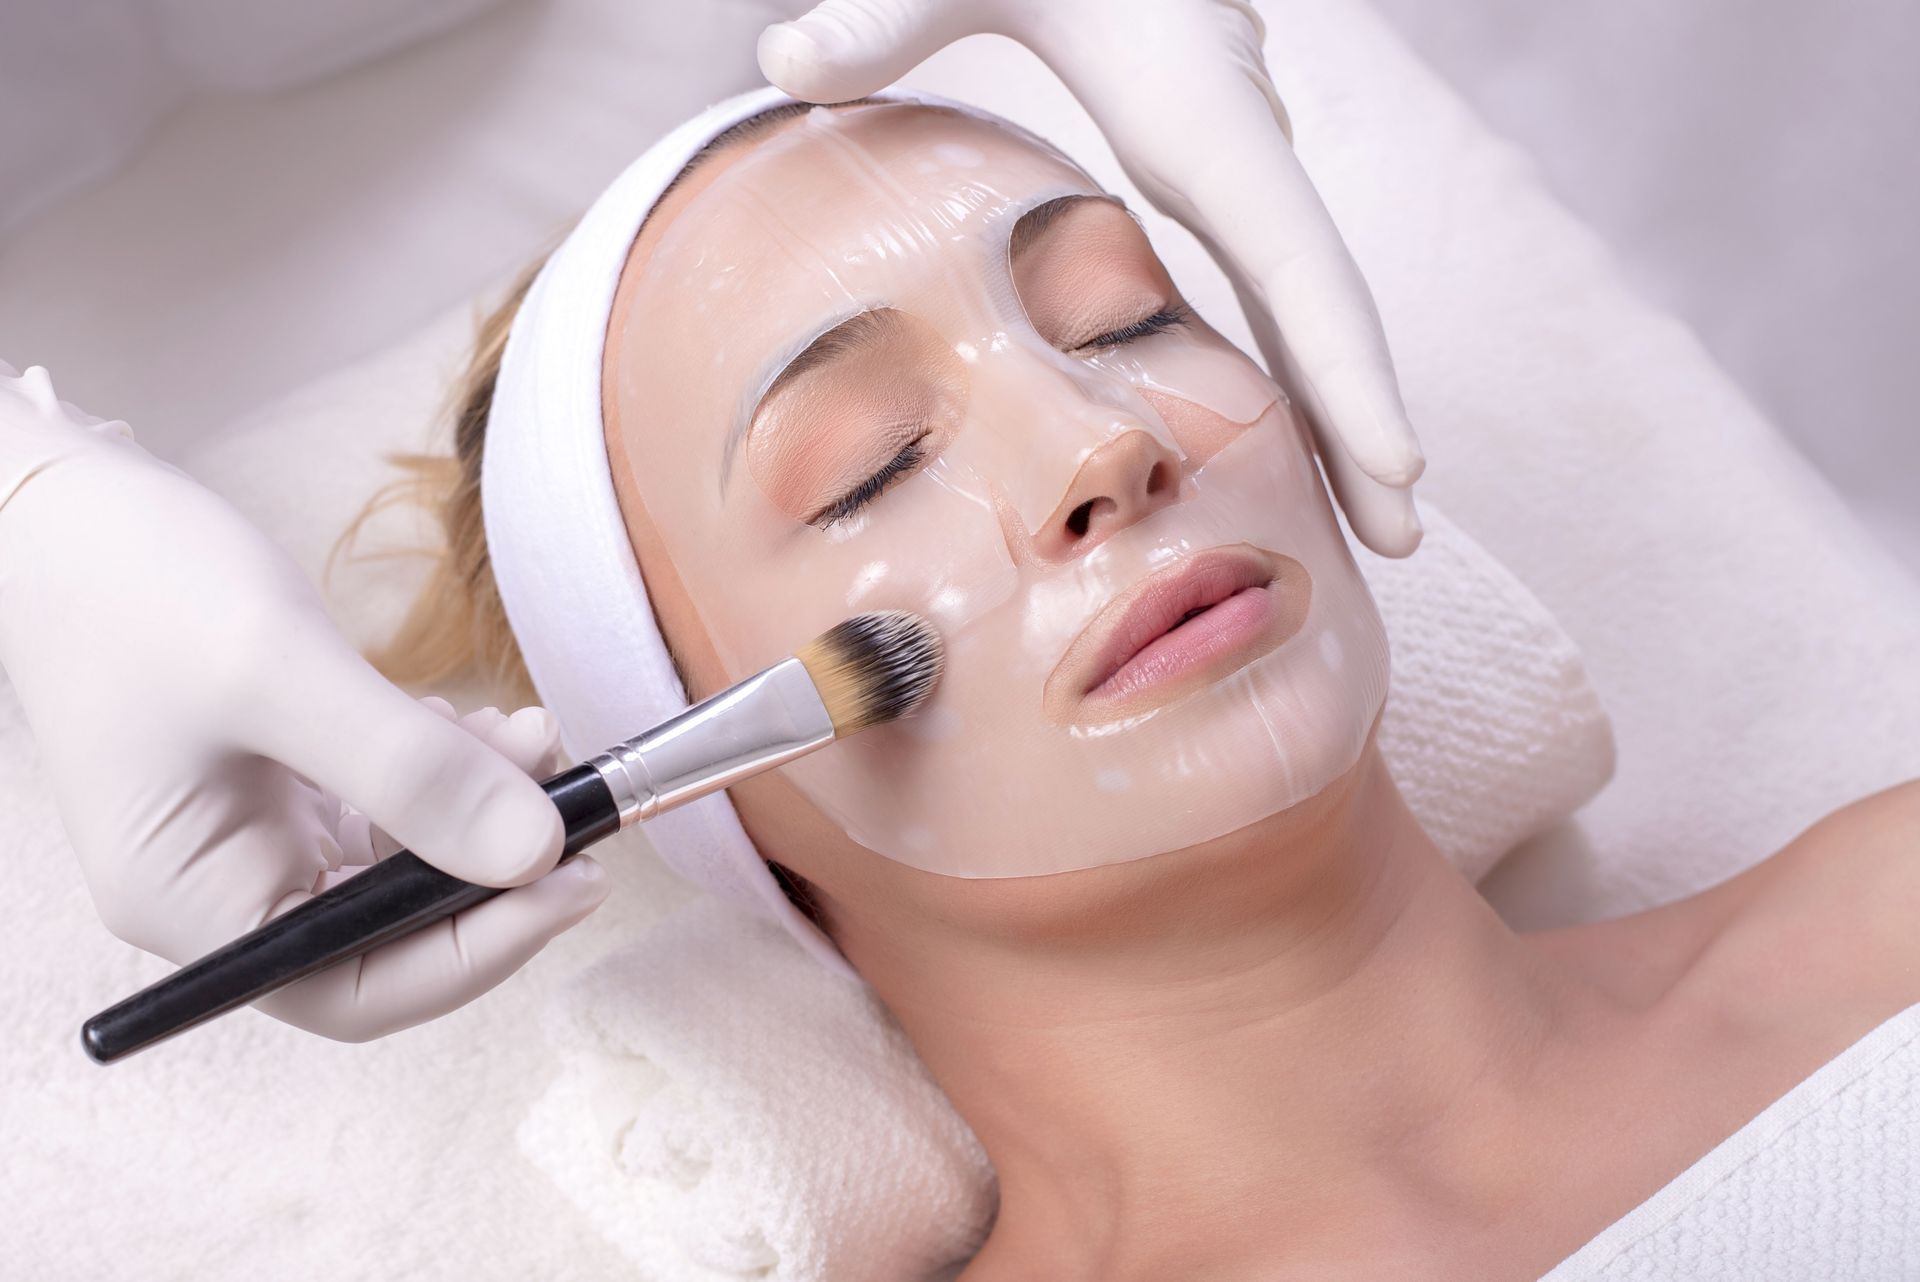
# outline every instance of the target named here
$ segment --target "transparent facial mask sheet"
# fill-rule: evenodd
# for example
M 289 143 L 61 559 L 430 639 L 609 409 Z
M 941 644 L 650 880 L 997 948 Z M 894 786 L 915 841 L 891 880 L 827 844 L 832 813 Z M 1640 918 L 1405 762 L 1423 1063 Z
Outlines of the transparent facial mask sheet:
M 922 711 L 782 767 L 798 791 L 862 846 L 924 871 L 963 877 L 1037 876 L 1147 857 L 1218 837 L 1310 798 L 1355 763 L 1387 691 L 1386 637 L 1283 393 L 1254 363 L 1207 327 L 1179 327 L 1094 353 L 1057 351 L 1028 322 L 1008 264 L 1008 237 L 1020 214 L 1062 194 L 1100 191 L 1071 163 L 982 121 L 938 120 L 894 106 L 815 113 L 734 163 L 676 215 L 642 270 L 613 376 L 640 496 L 732 680 L 772 663 L 848 616 L 873 609 L 912 609 L 937 626 L 947 647 L 944 676 Z M 1123 715 L 1087 711 L 1055 667 L 1101 608 L 1150 574 L 1215 548 L 1260 548 L 1276 567 L 1271 648 L 1216 679 L 1155 703 L 1151 688 Z M 1133 433 L 1178 488 L 1088 549 L 1062 530 L 1082 470 L 1101 448 Z M 885 309 L 887 330 L 811 393 L 794 382 L 777 425 L 763 418 L 741 434 L 773 371 L 836 321 L 866 309 Z M 821 528 L 806 521 L 815 501 L 869 475 L 917 433 L 926 459 L 855 513 Z

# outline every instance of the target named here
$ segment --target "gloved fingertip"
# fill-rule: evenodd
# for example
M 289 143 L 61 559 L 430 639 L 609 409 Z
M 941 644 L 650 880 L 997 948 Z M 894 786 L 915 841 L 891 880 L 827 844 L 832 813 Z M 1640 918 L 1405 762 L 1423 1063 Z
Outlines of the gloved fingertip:
M 798 97 L 798 89 L 804 87 L 804 79 L 820 62 L 819 44 L 795 22 L 783 22 L 770 25 L 761 31 L 756 48 L 757 59 L 763 74 L 770 83 Z
M 53 388 L 49 371 L 44 365 L 30 365 L 19 378 L 20 388 L 31 402 L 44 413 L 57 413 L 58 398 Z
M 576 924 L 598 908 L 609 896 L 612 884 L 604 866 L 587 856 L 577 854 L 528 886 L 510 892 L 525 902 L 525 931 L 548 938 Z
M 506 716 L 496 707 L 490 705 L 471 712 L 459 718 L 456 724 L 469 734 L 483 741 L 490 741 L 506 722 Z
M 553 868 L 565 838 L 563 822 L 555 805 L 529 780 L 530 793 L 521 788 L 500 787 L 478 809 L 469 828 L 468 849 L 473 867 L 468 879 L 501 886 L 518 885 Z
M 539 705 L 529 705 L 515 711 L 508 720 L 542 742 L 552 742 L 558 738 L 559 726 L 557 718 L 547 709 Z
M 611 889 L 611 881 L 604 866 L 587 855 L 576 855 L 555 872 L 569 873 L 577 886 L 577 894 L 581 902 L 596 905 L 606 898 Z
M 1355 532 L 1369 548 L 1381 556 L 1397 559 L 1411 555 L 1418 547 L 1424 537 L 1424 529 L 1410 494 L 1401 491 L 1401 502 L 1386 505 L 1370 514 L 1363 528 L 1356 527 Z
M 762 30 L 756 49 L 759 66 L 769 83 L 800 100 L 820 104 L 842 102 L 863 96 L 896 78 L 874 63 L 873 50 L 862 45 L 859 35 L 813 12 L 796 20 L 772 25 Z
M 1373 469 L 1364 469 L 1375 479 L 1387 485 L 1402 489 L 1410 487 L 1425 473 L 1427 459 L 1416 445 L 1411 448 L 1395 451 L 1390 458 Z
M 457 712 L 453 704 L 444 698 L 436 695 L 429 695 L 421 698 L 420 702 L 423 706 L 450 721 L 458 721 Z
M 1410 423 L 1394 395 L 1390 404 L 1380 404 L 1377 396 L 1371 413 L 1352 414 L 1334 419 L 1343 426 L 1338 434 L 1347 453 L 1364 473 L 1382 484 L 1401 489 L 1411 486 L 1424 472 L 1427 460 Z

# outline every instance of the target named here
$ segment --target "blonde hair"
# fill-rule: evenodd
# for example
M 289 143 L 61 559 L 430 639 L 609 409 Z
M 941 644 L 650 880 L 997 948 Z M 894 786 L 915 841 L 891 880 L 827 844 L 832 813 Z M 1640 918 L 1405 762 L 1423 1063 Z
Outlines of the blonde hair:
M 452 453 L 393 452 L 385 458 L 403 474 L 381 488 L 347 526 L 333 546 L 326 566 L 329 579 L 338 559 L 358 543 L 368 521 L 391 506 L 413 504 L 432 515 L 442 535 L 441 548 L 418 550 L 433 560 L 428 576 L 393 635 L 365 652 L 371 664 L 394 684 L 417 687 L 475 674 L 521 705 L 537 701 L 535 691 L 514 637 L 491 570 L 481 503 L 481 473 L 487 422 L 508 334 L 519 308 L 545 257 L 521 272 L 502 301 L 478 321 L 475 344 L 443 410 L 452 427 Z

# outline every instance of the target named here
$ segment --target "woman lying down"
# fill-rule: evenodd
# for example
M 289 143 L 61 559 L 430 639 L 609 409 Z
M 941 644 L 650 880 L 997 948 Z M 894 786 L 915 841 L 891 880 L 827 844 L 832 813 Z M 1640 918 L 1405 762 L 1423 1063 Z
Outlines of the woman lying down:
M 1885 1113 L 1841 1119 L 1811 1109 L 1839 1073 L 1905 1100 L 1920 1066 L 1920 786 L 1864 798 L 1723 885 L 1622 919 L 1526 934 L 1510 930 L 1411 817 L 1374 743 L 1389 665 L 1383 627 L 1337 527 L 1301 422 L 1278 386 L 1184 302 L 1134 217 L 1069 159 L 1006 121 L 902 94 L 809 110 L 764 91 L 736 100 L 659 144 L 602 198 L 533 284 L 488 323 L 458 402 L 456 462 L 438 499 L 449 556 L 383 663 L 407 680 L 474 660 L 534 686 L 588 752 L 760 668 L 854 612 L 905 607 L 933 621 L 947 642 L 946 672 L 924 711 L 713 796 L 648 826 L 662 857 L 693 878 L 782 921 L 815 959 L 870 983 L 984 1146 L 998 1177 L 998 1215 L 963 1279 L 1538 1278 L 1628 1269 L 1682 1204 L 1723 1195 L 1703 1158 L 1761 1150 L 1792 1112 L 1812 1166 L 1781 1165 L 1724 1257 L 1632 1276 L 1861 1276 L 1862 1233 L 1917 1235 L 1920 1180 L 1875 1203 L 1878 1173 L 1911 1168 L 1917 1124 Z M 1817 1206 L 1833 1239 L 1786 1252 L 1766 1221 Z

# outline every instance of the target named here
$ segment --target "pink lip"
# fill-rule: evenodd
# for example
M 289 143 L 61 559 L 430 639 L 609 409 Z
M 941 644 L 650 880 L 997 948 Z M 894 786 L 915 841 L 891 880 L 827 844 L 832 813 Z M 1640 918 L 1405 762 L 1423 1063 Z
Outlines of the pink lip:
M 1088 692 L 1088 699 L 1123 698 L 1134 691 L 1192 668 L 1219 654 L 1228 653 L 1255 637 L 1274 614 L 1275 600 L 1264 584 L 1239 589 L 1232 594 L 1208 604 L 1204 612 L 1186 623 L 1177 621 L 1130 656 L 1123 665 Z
M 1219 679 L 1294 634 L 1303 621 L 1311 584 L 1303 566 L 1291 558 L 1243 544 L 1207 550 L 1139 582 L 1108 604 L 1071 644 L 1048 682 L 1049 712 L 1078 721 L 1112 719 L 1170 699 L 1195 686 Z

